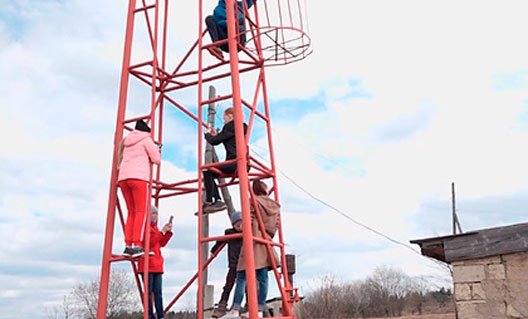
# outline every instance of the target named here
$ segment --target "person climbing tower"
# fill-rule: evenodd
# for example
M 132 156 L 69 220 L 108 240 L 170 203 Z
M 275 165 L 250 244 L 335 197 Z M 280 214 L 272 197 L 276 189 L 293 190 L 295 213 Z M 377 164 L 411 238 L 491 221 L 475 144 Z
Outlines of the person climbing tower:
M 227 39 L 228 33 L 227 29 L 226 6 L 225 0 L 219 0 L 213 11 L 213 14 L 206 17 L 205 22 L 212 42 L 215 42 Z M 237 5 L 235 9 L 237 16 L 238 23 L 237 24 L 237 31 L 239 35 L 239 45 L 244 46 L 246 42 L 246 37 L 245 33 L 246 31 L 244 11 L 244 3 L 241 1 L 236 1 Z M 228 43 L 226 42 L 213 47 L 211 53 L 219 59 L 223 59 L 223 55 L 222 51 L 229 52 Z M 244 0 L 248 10 L 253 5 L 256 0 Z M 239 47 L 237 51 L 241 51 Z
M 228 253 L 228 273 L 227 271 L 225 282 L 220 300 L 214 310 L 212 316 L 214 318 L 219 318 L 226 315 L 229 296 L 235 283 L 238 261 L 242 245 L 242 238 L 236 238 L 225 241 L 217 241 L 211 249 L 211 253 L 216 253 L 220 248 L 223 243 L 227 243 Z M 230 216 L 232 227 L 224 230 L 224 235 L 229 235 L 241 233 L 242 229 L 242 217 L 241 212 L 237 211 Z
M 123 255 L 134 257 L 140 256 L 144 254 L 144 250 L 142 246 L 143 229 L 148 200 L 147 195 L 147 189 L 151 173 L 151 163 L 159 164 L 161 159 L 161 153 L 160 149 L 154 142 L 150 134 L 151 128 L 142 120 L 138 120 L 135 125 L 135 129 L 130 133 L 121 141 L 118 156 L 118 183 L 126 203 L 127 209 L 127 215 L 124 232 L 125 246 Z
M 236 159 L 237 155 L 235 136 L 234 111 L 232 107 L 225 109 L 223 114 L 224 126 L 219 133 L 214 127 L 208 127 L 205 138 L 210 144 L 215 145 L 223 144 L 226 151 L 226 161 L 232 160 Z M 203 172 L 204 184 L 206 191 L 206 200 L 203 209 L 204 213 L 212 213 L 221 211 L 227 208 L 226 204 L 222 200 L 218 188 L 214 179 L 220 175 L 212 170 L 207 170 Z M 237 162 L 219 166 L 218 169 L 223 173 L 234 173 L 237 169 Z M 247 130 L 247 124 L 243 123 L 245 136 Z
M 252 187 L 256 206 L 251 203 L 251 224 L 253 236 L 268 240 L 272 240 L 278 229 L 280 210 L 280 204 L 269 197 L 267 185 L 262 181 L 257 179 L 253 181 Z M 268 271 L 271 271 L 273 257 L 275 265 L 280 265 L 279 258 L 275 250 L 271 249 L 272 256 L 269 256 L 266 245 L 262 243 L 254 242 L 253 245 L 255 272 L 257 283 L 257 290 L 258 312 L 259 318 L 262 318 L 267 311 L 266 301 L 268 290 Z M 233 303 L 231 308 L 221 319 L 232 319 L 241 317 L 248 317 L 247 313 L 241 313 L 241 305 L 246 287 L 246 273 L 244 252 L 242 250 L 238 261 Z M 262 234 L 256 213 L 259 213 L 263 223 L 265 232 Z

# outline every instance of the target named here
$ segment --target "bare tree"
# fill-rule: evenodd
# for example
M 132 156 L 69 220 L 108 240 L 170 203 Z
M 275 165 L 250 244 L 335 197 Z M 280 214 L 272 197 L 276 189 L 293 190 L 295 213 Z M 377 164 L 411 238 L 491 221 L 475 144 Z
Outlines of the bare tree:
M 451 294 L 449 289 L 442 288 L 437 291 L 433 287 L 435 282 L 431 278 L 411 277 L 400 270 L 385 266 L 376 268 L 372 274 L 364 280 L 345 283 L 340 283 L 332 276 L 325 276 L 320 279 L 315 289 L 308 293 L 300 306 L 300 319 L 333 319 L 379 317 L 392 317 L 415 313 L 437 313 L 441 311 L 452 312 L 452 307 L 449 302 Z
M 64 295 L 62 304 L 59 306 L 55 306 L 50 309 L 47 310 L 47 318 L 50 319 L 72 319 L 73 317 L 73 309 L 71 301 L 71 299 L 69 296 L 65 296 Z
M 372 308 L 376 307 L 379 309 L 375 315 L 392 316 L 398 316 L 402 314 L 405 304 L 405 298 L 411 287 L 410 278 L 403 271 L 385 266 L 381 266 L 376 268 L 371 276 L 366 281 L 370 294 Z
M 341 291 L 341 287 L 333 276 L 328 275 L 320 278 L 318 286 L 303 302 L 302 313 L 302 317 L 306 319 L 314 318 L 337 319 L 341 318 L 338 303 L 339 305 Z
M 423 312 L 424 305 L 427 300 L 427 294 L 429 290 L 430 285 L 425 278 L 418 277 L 411 280 L 409 290 L 406 300 L 406 305 L 408 309 L 410 309 L 411 313 L 416 313 L 421 315 Z
M 124 313 L 131 311 L 134 305 L 135 285 L 128 273 L 122 270 L 118 270 L 111 273 L 108 291 L 107 314 L 106 319 L 115 319 Z M 74 311 L 77 316 L 82 319 L 96 319 L 99 291 L 99 280 L 95 279 L 88 282 L 75 285 L 71 294 L 74 307 Z
M 367 303 L 369 297 L 366 291 L 366 284 L 362 281 L 355 281 L 345 285 L 344 288 L 345 297 L 344 295 L 345 302 L 348 301 L 345 309 L 348 316 L 353 318 L 358 317 L 362 314 L 362 310 Z

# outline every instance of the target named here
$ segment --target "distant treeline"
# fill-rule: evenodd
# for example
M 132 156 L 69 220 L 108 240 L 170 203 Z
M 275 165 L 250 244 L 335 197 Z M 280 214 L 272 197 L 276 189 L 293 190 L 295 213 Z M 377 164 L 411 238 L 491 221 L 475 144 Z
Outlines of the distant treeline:
M 368 279 L 341 283 L 331 277 L 324 277 L 313 291 L 307 294 L 299 308 L 299 317 L 306 319 L 324 318 L 329 319 L 354 318 L 385 317 L 393 317 L 412 314 L 450 313 L 454 311 L 454 306 L 451 289 L 442 287 L 438 288 L 428 280 L 424 278 L 414 278 L 407 275 L 403 272 L 389 267 L 378 267 Z
M 432 278 L 412 277 L 397 269 L 383 266 L 375 269 L 372 274 L 365 279 L 352 282 L 341 282 L 331 276 L 322 277 L 314 284 L 314 288 L 304 293 L 304 298 L 295 307 L 298 319 L 331 319 L 385 317 L 392 317 L 411 314 L 447 313 L 454 312 L 454 305 L 450 288 L 439 287 Z M 138 310 L 138 302 L 137 289 L 130 273 L 118 270 L 112 272 L 110 281 L 107 312 L 106 319 L 143 319 L 143 313 Z M 76 284 L 68 295 L 64 296 L 63 304 L 48 309 L 48 319 L 96 319 L 99 284 L 97 279 L 88 282 Z M 196 319 L 196 314 L 192 306 L 188 306 L 187 310 L 167 313 L 165 319 Z

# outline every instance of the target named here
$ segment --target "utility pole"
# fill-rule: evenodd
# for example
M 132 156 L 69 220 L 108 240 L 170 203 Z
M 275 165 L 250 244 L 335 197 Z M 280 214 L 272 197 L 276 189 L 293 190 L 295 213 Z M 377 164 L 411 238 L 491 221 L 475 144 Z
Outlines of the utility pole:
M 456 233 L 457 235 L 457 227 L 459 233 L 462 233 L 462 231 L 458 217 L 456 212 L 455 195 L 455 187 L 454 182 L 451 183 L 452 201 L 452 227 L 454 236 Z
M 455 194 L 455 186 L 454 182 L 451 183 L 452 205 L 452 221 L 453 235 L 457 235 L 457 227 L 460 234 L 462 232 L 456 211 Z M 455 306 L 455 315 L 456 319 L 459 319 L 459 310 L 456 302 L 455 295 L 453 292 L 452 296 L 453 302 Z M 452 267 L 449 267 L 452 279 L 453 277 L 454 279 L 453 271 Z
M 218 162 L 218 157 L 215 151 L 214 146 L 209 143 L 206 143 L 204 158 L 204 163 Z M 235 211 L 231 196 L 227 187 L 221 187 L 220 189 L 223 197 L 228 209 L 228 214 L 229 220 L 232 213 Z M 211 127 L 215 126 L 216 107 L 214 101 L 208 104 L 207 122 Z M 202 234 L 204 238 L 209 237 L 209 214 L 204 214 L 202 221 Z M 209 242 L 204 242 L 202 245 L 202 253 L 201 258 L 204 263 L 207 261 L 209 253 Z M 204 279 L 203 287 L 200 287 L 200 292 L 204 298 L 207 301 L 206 294 L 204 287 L 207 287 L 208 279 L 208 271 L 206 267 L 203 273 Z M 216 90 L 214 86 L 209 86 L 209 100 L 213 100 L 216 96 Z M 225 178 L 217 178 L 220 183 L 225 183 Z M 213 305 L 205 305 L 206 308 Z M 206 198 L 205 193 L 203 198 Z

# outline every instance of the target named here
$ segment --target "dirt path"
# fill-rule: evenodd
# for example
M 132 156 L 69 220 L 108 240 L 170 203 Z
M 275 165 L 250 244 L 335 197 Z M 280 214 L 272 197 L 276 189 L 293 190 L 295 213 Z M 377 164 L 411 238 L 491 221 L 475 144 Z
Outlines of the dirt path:
M 396 317 L 392 317 L 392 319 L 455 319 L 455 315 L 456 314 L 453 313 L 449 314 L 438 314 L 420 315 L 408 316 Z M 371 319 L 389 319 L 387 318 L 368 318 Z

